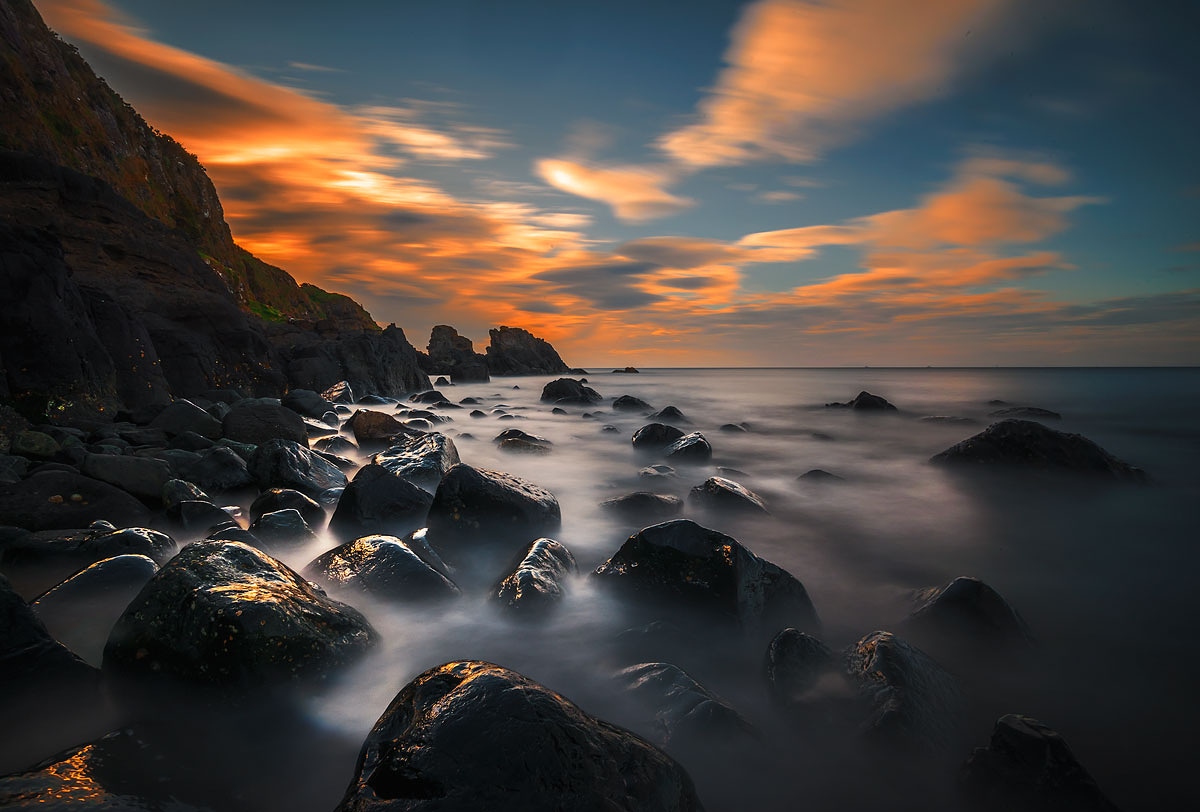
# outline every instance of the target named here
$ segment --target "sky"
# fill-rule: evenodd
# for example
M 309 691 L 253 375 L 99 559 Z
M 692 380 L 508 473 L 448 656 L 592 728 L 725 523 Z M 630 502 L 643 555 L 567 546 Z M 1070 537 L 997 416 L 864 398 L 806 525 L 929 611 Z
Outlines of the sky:
M 34 0 L 45 20 L 151 123 L 197 155 L 218 189 L 235 240 L 303 281 L 353 296 L 382 324 L 395 322 L 422 349 L 434 324 L 451 324 L 483 350 L 490 326 L 522 326 L 551 341 L 569 364 L 584 366 L 1024 366 L 1200 364 L 1200 49 L 1200 2 L 1101 0 L 692 0 L 688 1 L 381 0 L 167 3 L 156 0 Z

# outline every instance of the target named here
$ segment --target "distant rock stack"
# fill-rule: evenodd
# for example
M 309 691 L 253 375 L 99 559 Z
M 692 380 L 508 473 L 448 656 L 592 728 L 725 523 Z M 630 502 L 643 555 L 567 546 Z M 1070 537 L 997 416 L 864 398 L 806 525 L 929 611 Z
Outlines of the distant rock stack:
M 489 330 L 490 343 L 486 350 L 486 362 L 488 371 L 493 375 L 565 374 L 571 371 L 550 343 L 533 335 L 525 329 L 503 326 Z
M 452 382 L 485 382 L 491 379 L 485 355 L 474 352 L 472 340 L 459 334 L 454 327 L 446 325 L 438 325 L 432 328 L 429 342 L 427 346 L 428 356 L 426 371 L 432 373 L 449 373 Z

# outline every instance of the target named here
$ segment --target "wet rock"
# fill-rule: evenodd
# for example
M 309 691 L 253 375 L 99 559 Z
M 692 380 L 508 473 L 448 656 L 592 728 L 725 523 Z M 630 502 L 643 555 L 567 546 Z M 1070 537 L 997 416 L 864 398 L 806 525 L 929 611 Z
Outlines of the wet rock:
M 653 449 L 664 448 L 685 436 L 683 431 L 675 427 L 661 423 L 651 423 L 641 427 L 632 435 L 631 442 L 634 448 L 645 449 Z
M 346 421 L 346 426 L 354 435 L 355 441 L 361 446 L 391 442 L 395 438 L 411 435 L 412 431 L 390 414 L 373 410 L 359 409 Z
M 31 598 L 42 593 L 82 569 L 100 560 L 126 554 L 146 555 L 161 565 L 178 551 L 178 546 L 172 537 L 158 531 L 145 528 L 114 528 L 108 523 L 96 522 L 92 528 L 31 532 L 14 528 L 0 537 L 0 569 L 12 579 L 14 588 Z
M 634 809 L 650 812 L 689 812 L 702 809 L 688 774 L 671 758 L 627 731 L 588 715 L 568 700 L 519 674 L 488 662 L 449 662 L 419 675 L 397 695 L 364 741 L 355 776 L 336 812 L 370 812 L 391 809 L 484 809 L 494 812 L 537 810 L 579 810 L 583 812 Z
M 705 750 L 715 746 L 722 749 L 740 748 L 755 741 L 757 734 L 752 725 L 727 702 L 703 686 L 683 670 L 668 662 L 639 663 L 616 673 L 615 679 L 622 688 L 651 710 L 653 721 L 645 725 L 652 730 L 651 737 L 659 744 L 670 749 Z
M 451 385 L 450 380 L 444 376 L 439 376 L 433 383 L 434 387 L 449 386 Z
M 356 397 L 348 381 L 343 380 L 336 383 L 321 393 L 321 397 L 326 400 L 335 404 L 352 404 L 356 402 Z
M 513 437 L 504 440 L 499 443 L 498 448 L 503 451 L 509 452 L 531 454 L 550 454 L 552 449 L 548 446 L 521 438 Z
M 996 723 L 988 746 L 976 749 L 963 767 L 960 776 L 961 787 L 971 809 L 981 812 L 1008 812 L 1013 809 L 1031 812 L 1117 812 L 1117 807 L 1111 803 L 1059 734 L 1036 719 L 1021 715 L 1010 714 L 1002 717 Z
M 1057 431 L 1034 421 L 1010 419 L 994 423 L 982 432 L 963 441 L 930 458 L 936 464 L 964 467 L 992 466 L 1077 472 L 1124 481 L 1146 482 L 1146 472 L 1115 457 L 1082 435 Z
M 864 732 L 892 746 L 927 753 L 952 750 L 958 743 L 961 731 L 964 700 L 957 681 L 921 650 L 885 631 L 876 631 L 864 637 L 846 651 L 844 664 L 847 675 L 856 688 L 866 714 L 862 727 Z
M 416 393 L 410 396 L 408 400 L 414 403 L 435 404 L 449 400 L 442 392 L 434 389 Z
M 253 522 L 249 529 L 268 549 L 301 546 L 316 539 L 316 536 L 297 509 L 287 508 L 263 514 L 260 518 Z
M 702 464 L 709 461 L 712 455 L 712 446 L 700 432 L 694 432 L 683 436 L 673 442 L 664 449 L 665 458 L 676 462 L 692 464 Z
M 233 517 L 226 511 L 208 500 L 184 500 L 177 503 L 167 510 L 167 517 L 178 526 L 181 530 L 206 534 L 215 529 L 221 528 L 234 523 Z
M 688 659 L 705 650 L 705 642 L 687 630 L 669 621 L 657 620 L 622 630 L 614 639 L 616 654 L 620 662 L 632 664 L 648 662 L 661 662 L 686 663 Z
M 381 465 L 373 463 L 362 467 L 345 487 L 329 525 L 331 530 L 346 538 L 374 533 L 402 534 L 423 526 L 433 498 L 429 492 L 388 470 Z
M 357 401 L 361 404 L 380 406 L 389 406 L 397 404 L 399 402 L 397 399 L 385 396 L 373 394 L 365 394 Z
M 807 482 L 820 483 L 844 482 L 845 478 L 821 469 L 811 469 L 800 476 L 796 478 Z
M 347 481 L 345 476 L 337 467 L 303 445 L 288 440 L 271 440 L 259 446 L 248 469 L 261 488 L 279 487 L 296 489 L 311 496 L 329 488 L 345 486 Z
M 68 684 L 95 685 L 99 674 L 53 637 L 37 614 L 13 588 L 5 576 L 0 573 L 0 690 L 0 707 L 8 706 L 14 701 L 14 694 L 38 694 L 42 683 L 57 682 Z
M 720 425 L 719 429 L 720 431 L 728 433 L 746 433 L 748 430 L 746 426 L 742 424 L 728 423 Z
M 895 411 L 896 407 L 884 398 L 870 393 L 864 390 L 847 403 L 836 402 L 826 403 L 826 407 L 848 408 L 860 411 Z
M 308 447 L 308 435 L 303 419 L 296 413 L 270 398 L 243 400 L 234 405 L 222 421 L 222 436 L 238 442 L 260 445 L 275 439 L 291 441 Z
M 187 546 L 152 578 L 117 621 L 104 651 L 104 672 L 112 677 L 136 681 L 168 678 L 233 691 L 322 678 L 359 657 L 378 637 L 359 611 L 329 599 L 291 569 L 262 552 L 237 542 L 207 541 Z
M 652 420 L 660 422 L 670 423 L 687 424 L 691 422 L 682 411 L 672 405 L 668 405 L 650 416 Z
M 157 503 L 161 498 L 165 483 L 172 478 L 172 469 L 167 463 L 157 459 L 149 458 L 88 453 L 84 458 L 81 467 L 81 473 L 119 488 L 143 500 Z
M 429 510 L 428 525 L 432 542 L 438 546 L 451 539 L 469 542 L 525 540 L 542 536 L 557 530 L 561 521 L 559 503 L 551 492 L 513 475 L 459 464 L 451 468 L 440 482 Z
M 492 599 L 508 609 L 522 616 L 537 616 L 558 605 L 564 596 L 564 580 L 577 572 L 577 566 L 574 558 L 567 548 L 553 539 L 539 538 L 532 542 L 524 552 L 511 572 L 502 579 L 493 592 Z
M 26 476 L 29 466 L 29 461 L 23 457 L 7 455 L 0 455 L 0 484 L 10 484 L 18 482 Z
M 305 570 L 305 574 L 325 586 L 364 592 L 383 600 L 396 603 L 421 603 L 457 597 L 461 591 L 444 571 L 444 565 L 426 545 L 414 544 L 395 536 L 378 534 L 364 536 L 326 552 L 314 560 Z
M 334 403 L 314 391 L 300 388 L 302 389 L 292 389 L 281 397 L 281 405 L 295 412 L 301 416 L 320 420 L 324 418 L 325 414 L 332 411 L 335 407 Z
M 593 389 L 584 385 L 581 381 L 569 378 L 560 378 L 546 384 L 542 391 L 540 400 L 547 403 L 585 405 L 599 402 L 603 399 L 601 395 Z
M 745 513 L 765 514 L 769 513 L 761 497 L 733 480 L 722 477 L 710 477 L 703 483 L 692 488 L 689 493 L 688 502 L 693 508 L 718 514 Z
M 1044 408 L 1024 406 L 1017 406 L 999 409 L 988 413 L 988 417 L 1010 418 L 1057 419 L 1061 419 L 1061 414 Z
M 181 399 L 175 401 L 162 410 L 149 424 L 151 428 L 161 429 L 169 438 L 189 432 L 211 440 L 222 437 L 223 423 L 189 400 Z
M 293 489 L 283 488 L 270 488 L 259 494 L 250 505 L 249 514 L 252 522 L 256 521 L 266 514 L 280 510 L 293 509 L 298 510 L 305 522 L 312 527 L 319 527 L 324 524 L 325 512 L 321 505 L 305 494 Z
M 917 593 L 914 608 L 906 621 L 907 627 L 918 631 L 943 635 L 955 641 L 988 648 L 1009 646 L 1028 647 L 1033 645 L 1033 637 L 1026 623 L 1012 606 L 990 586 L 976 578 L 962 576 L 945 586 L 925 589 Z
M 612 404 L 613 409 L 619 411 L 652 411 L 651 405 L 642 399 L 629 395 L 622 395 L 614 400 Z
M 452 439 L 440 433 L 430 433 L 423 435 L 403 438 L 394 445 L 373 457 L 372 461 L 393 474 L 432 491 L 448 470 L 460 461 L 459 453 Z
M 45 470 L 18 482 L 0 485 L 0 524 L 16 526 L 34 531 L 83 527 L 98 519 L 106 519 L 120 525 L 138 525 L 148 522 L 150 512 L 138 499 L 113 485 L 67 470 Z
M 660 522 L 679 515 L 683 507 L 683 500 L 672 495 L 662 495 L 641 491 L 628 494 L 601 502 L 600 507 L 621 517 L 626 520 L 638 522 Z
M 520 429 L 512 428 L 501 432 L 493 438 L 494 442 L 503 443 L 504 440 L 515 439 L 544 446 L 549 446 L 553 445 L 552 441 L 544 437 L 527 433 Z
M 802 583 L 785 570 L 757 556 L 731 537 L 686 519 L 679 519 L 645 528 L 630 537 L 617 552 L 597 569 L 593 576 L 599 582 L 622 590 L 629 596 L 685 615 L 702 612 L 747 626 L 794 626 L 811 629 L 820 625 L 817 615 Z
M 233 449 L 221 446 L 217 446 L 200 454 L 198 459 L 179 471 L 181 477 L 207 491 L 219 492 L 246 487 L 253 483 L 246 460 Z
M 52 436 L 39 431 L 25 430 L 17 433 L 11 441 L 11 450 L 13 454 L 34 459 L 53 459 L 61 450 L 59 444 Z
M 668 479 L 677 477 L 676 470 L 672 467 L 664 464 L 657 464 L 639 469 L 637 476 L 648 479 Z
M 814 687 L 823 675 L 834 670 L 835 665 L 832 651 L 814 636 L 794 628 L 786 628 L 773 638 L 767 648 L 765 664 L 765 675 L 769 694 L 773 702 L 785 708 L 794 706 Z
M 104 645 L 115 622 L 131 601 L 158 570 L 158 565 L 148 556 L 137 554 L 125 554 L 97 561 L 46 591 L 30 603 L 32 609 L 54 637 L 91 664 L 99 667 Z
M 171 449 L 200 452 L 214 446 L 214 441 L 192 431 L 188 430 L 172 437 L 168 442 L 167 447 Z
M 314 443 L 312 447 L 316 451 L 340 455 L 355 454 L 358 450 L 358 446 L 347 438 L 339 435 L 321 439 Z

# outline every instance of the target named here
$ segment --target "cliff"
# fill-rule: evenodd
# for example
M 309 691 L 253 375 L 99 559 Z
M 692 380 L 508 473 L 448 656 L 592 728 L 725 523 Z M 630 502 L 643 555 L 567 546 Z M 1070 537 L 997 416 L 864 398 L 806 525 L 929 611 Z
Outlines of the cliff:
M 490 373 L 496 375 L 558 374 L 570 372 L 570 368 L 566 365 L 552 345 L 521 328 L 503 326 L 489 330 L 490 343 L 486 350 L 487 369 Z

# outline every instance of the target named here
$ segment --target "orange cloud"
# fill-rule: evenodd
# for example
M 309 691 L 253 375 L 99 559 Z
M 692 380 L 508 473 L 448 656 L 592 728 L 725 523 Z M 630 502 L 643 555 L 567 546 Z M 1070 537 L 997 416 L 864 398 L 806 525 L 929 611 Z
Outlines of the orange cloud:
M 894 0 L 830 0 L 820 3 L 797 0 L 761 0 L 744 11 L 725 57 L 727 65 L 698 107 L 696 122 L 661 137 L 658 145 L 676 161 L 696 167 L 734 165 L 762 159 L 808 162 L 830 147 L 853 135 L 858 126 L 881 115 L 942 95 L 956 76 L 960 53 L 971 43 L 970 32 L 982 29 L 1004 0 L 927 0 L 917 3 Z
M 560 190 L 582 197 L 599 201 L 609 205 L 618 218 L 627 222 L 642 222 L 674 214 L 693 205 L 694 201 L 670 194 L 662 188 L 675 180 L 669 171 L 659 167 L 645 166 L 625 166 L 601 167 L 564 159 L 541 159 L 535 163 L 535 172 L 548 184 Z

